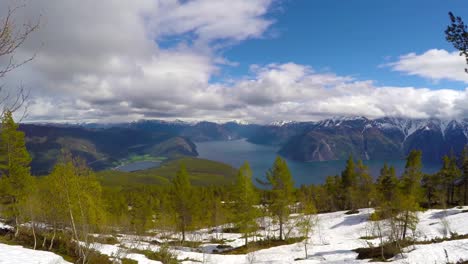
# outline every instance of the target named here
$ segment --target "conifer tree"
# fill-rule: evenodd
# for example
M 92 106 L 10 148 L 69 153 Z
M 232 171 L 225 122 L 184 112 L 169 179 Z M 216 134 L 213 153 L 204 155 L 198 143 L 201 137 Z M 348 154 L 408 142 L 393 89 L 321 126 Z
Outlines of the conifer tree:
M 237 176 L 234 194 L 234 213 L 235 221 L 239 227 L 240 231 L 244 235 L 245 239 L 245 246 L 248 242 L 248 237 L 251 233 L 257 229 L 256 219 L 259 215 L 257 208 L 255 207 L 259 201 L 258 195 L 252 182 L 252 172 L 247 161 L 240 168 Z
M 189 179 L 189 175 L 184 165 L 182 165 L 177 173 L 176 177 L 172 180 L 172 190 L 173 204 L 176 215 L 177 225 L 178 230 L 182 233 L 182 242 L 185 242 L 185 238 L 186 232 L 191 223 L 192 219 L 192 213 L 193 197 L 192 196 L 193 192 L 193 188 L 191 184 Z
M 280 230 L 279 239 L 283 241 L 283 229 L 284 223 L 288 220 L 290 211 L 290 205 L 292 204 L 293 200 L 294 183 L 289 169 L 285 160 L 278 156 L 277 156 L 273 165 L 267 173 L 267 180 L 272 189 L 271 190 L 271 195 L 269 203 L 269 210 L 277 219 L 279 223 Z
M 467 205 L 468 203 L 468 146 L 465 146 L 461 158 L 461 165 L 463 181 L 463 199 L 464 205 Z
M 422 195 L 421 181 L 422 177 L 422 152 L 417 150 L 412 150 L 408 155 L 404 173 L 401 179 L 401 183 L 400 185 L 402 196 L 401 208 L 404 215 L 402 221 L 403 222 L 402 239 L 406 238 L 408 228 L 414 227 L 417 224 L 418 220 L 416 213 L 420 208 L 419 203 L 421 199 Z
M 375 188 L 372 177 L 370 174 L 368 167 L 363 164 L 362 160 L 359 160 L 356 171 L 357 189 L 355 192 L 356 197 L 353 200 L 357 201 L 357 206 L 363 208 L 361 207 L 366 207 L 370 206 L 372 201 L 374 200 L 375 194 Z
M 356 189 L 356 177 L 355 164 L 352 156 L 350 156 L 347 161 L 346 166 L 344 170 L 341 175 L 342 187 L 343 187 L 344 195 L 344 203 L 345 209 L 349 209 L 351 210 L 355 209 L 355 205 L 354 201 L 353 201 L 355 197 L 354 193 Z
M 20 205 L 25 199 L 28 193 L 28 187 L 30 187 L 32 179 L 30 173 L 30 169 L 29 165 L 31 161 L 29 154 L 26 149 L 24 133 L 18 130 L 18 125 L 14 122 L 11 111 L 7 111 L 3 114 L 0 135 L 0 196 L 4 209 L 4 217 L 14 220 L 15 236 L 18 235 L 20 224 Z
M 326 191 L 327 195 L 327 201 L 329 206 L 328 210 L 330 211 L 334 211 L 340 209 L 344 209 L 344 203 L 343 187 L 341 179 L 342 178 L 337 175 L 335 176 L 328 176 L 326 179 L 324 187 Z
M 381 203 L 391 201 L 393 201 L 396 197 L 398 189 L 398 179 L 396 176 L 395 170 L 393 166 L 389 167 L 386 163 L 380 172 L 380 175 L 377 180 L 377 188 L 378 192 L 380 195 L 380 201 Z

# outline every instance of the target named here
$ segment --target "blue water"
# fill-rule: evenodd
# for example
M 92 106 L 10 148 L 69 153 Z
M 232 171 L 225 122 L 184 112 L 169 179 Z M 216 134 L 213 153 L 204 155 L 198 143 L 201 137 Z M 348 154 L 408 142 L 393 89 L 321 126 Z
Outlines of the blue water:
M 246 161 L 248 161 L 253 172 L 254 177 L 264 179 L 266 171 L 271 167 L 277 154 L 278 147 L 259 145 L 250 143 L 245 140 L 235 140 L 233 141 L 216 141 L 196 143 L 198 153 L 200 158 L 209 159 L 226 163 L 237 168 L 241 166 Z M 304 162 L 299 162 L 287 159 L 286 160 L 295 181 L 296 186 L 303 184 L 319 184 L 324 183 L 326 177 L 332 175 L 339 175 L 345 166 L 345 161 Z M 369 168 L 372 175 L 376 178 L 385 162 L 390 165 L 395 166 L 398 175 L 402 174 L 405 164 L 405 160 L 373 160 L 364 162 Z M 423 171 L 429 173 L 433 173 L 439 169 L 439 165 L 431 164 L 425 164 Z

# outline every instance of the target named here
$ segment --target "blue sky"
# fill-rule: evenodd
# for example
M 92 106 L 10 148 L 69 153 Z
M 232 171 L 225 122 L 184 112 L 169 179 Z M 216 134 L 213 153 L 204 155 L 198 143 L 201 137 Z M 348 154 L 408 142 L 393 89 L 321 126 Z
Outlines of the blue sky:
M 7 87 L 15 88 L 21 85 L 31 90 L 27 121 L 68 122 L 118 122 L 142 119 L 181 119 L 189 121 L 204 120 L 223 122 L 237 120 L 255 123 L 266 123 L 282 120 L 311 121 L 336 116 L 364 115 L 370 118 L 387 117 L 463 119 L 468 117 L 468 75 L 463 71 L 467 64 L 445 40 L 444 31 L 449 23 L 448 12 L 452 11 L 468 20 L 468 5 L 465 0 L 252 0 L 140 0 L 125 1 L 105 0 L 87 0 L 75 1 L 50 0 L 29 2 L 15 13 L 15 21 L 33 21 L 40 18 L 40 28 L 21 46 L 15 58 L 20 59 L 35 55 L 35 59 L 2 79 Z M 8 6 L 14 4 L 15 0 L 0 1 L 0 19 Z
M 375 80 L 381 85 L 404 86 L 463 89 L 466 85 L 460 82 L 442 81 L 437 82 L 392 71 L 387 67 L 378 66 L 396 60 L 399 56 L 414 52 L 418 54 L 434 48 L 439 49 L 454 50 L 445 40 L 444 31 L 449 23 L 448 12 L 451 11 L 461 16 L 468 17 L 468 3 L 464 1 L 420 0 L 394 0 L 390 1 L 358 0 L 353 1 L 335 0 L 318 1 L 314 0 L 282 1 L 281 9 L 272 11 L 271 17 L 276 21 L 264 38 L 246 41 L 227 50 L 225 54 L 228 59 L 240 63 L 240 67 L 225 67 L 225 74 L 235 76 L 244 75 L 250 64 L 267 64 L 273 61 L 278 63 L 293 62 L 312 66 L 316 71 L 331 71 L 341 75 L 350 75 L 360 79 Z

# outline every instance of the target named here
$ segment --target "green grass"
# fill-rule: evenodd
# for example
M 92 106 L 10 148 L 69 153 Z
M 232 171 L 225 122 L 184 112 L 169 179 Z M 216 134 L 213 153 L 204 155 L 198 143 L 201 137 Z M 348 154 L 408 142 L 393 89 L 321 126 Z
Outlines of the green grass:
M 237 173 L 236 169 L 226 164 L 209 160 L 194 158 L 183 158 L 179 159 L 163 162 L 160 167 L 144 170 L 132 172 L 124 172 L 112 170 L 103 171 L 97 173 L 98 177 L 104 186 L 119 186 L 138 185 L 142 184 L 147 185 L 169 185 L 171 180 L 176 176 L 177 172 L 182 164 L 185 165 L 190 175 L 190 179 L 193 185 L 201 186 L 214 185 L 225 185 L 233 182 Z
M 117 166 L 121 166 L 129 164 L 136 162 L 147 161 L 158 162 L 162 162 L 168 159 L 166 158 L 168 157 L 157 156 L 153 156 L 149 154 L 139 155 L 133 154 L 131 155 L 125 159 L 120 160 L 120 161 L 115 164 Z

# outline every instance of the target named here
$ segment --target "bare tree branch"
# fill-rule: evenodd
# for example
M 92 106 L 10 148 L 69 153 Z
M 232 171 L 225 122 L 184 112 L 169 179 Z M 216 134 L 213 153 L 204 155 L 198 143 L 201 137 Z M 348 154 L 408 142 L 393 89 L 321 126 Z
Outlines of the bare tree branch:
M 34 54 L 28 58 L 16 61 L 15 56 L 20 48 L 30 36 L 34 32 L 39 29 L 39 20 L 33 23 L 29 21 L 20 25 L 16 22 L 14 18 L 19 9 L 26 7 L 24 5 L 20 5 L 8 9 L 6 16 L 2 20 L 0 17 L 0 61 L 4 61 L 6 65 L 0 65 L 0 79 L 10 72 L 34 59 L 37 54 Z M 28 107 L 24 104 L 29 97 L 30 91 L 26 91 L 22 85 L 20 85 L 14 98 L 13 99 L 9 91 L 4 94 L 4 85 L 0 85 L 0 105 L 3 105 L 2 116 L 7 111 L 15 112 L 24 106 L 24 112 L 21 119 L 25 118 Z

